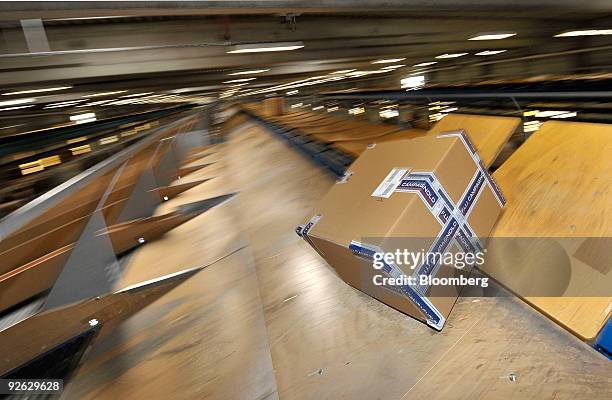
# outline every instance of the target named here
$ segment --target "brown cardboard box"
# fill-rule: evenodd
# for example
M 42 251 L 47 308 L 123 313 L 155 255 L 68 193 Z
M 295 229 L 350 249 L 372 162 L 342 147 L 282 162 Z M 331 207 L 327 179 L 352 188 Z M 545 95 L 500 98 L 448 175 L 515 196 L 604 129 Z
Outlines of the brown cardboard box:
M 430 258 L 430 262 L 409 264 L 393 261 L 380 263 L 381 269 L 373 268 L 373 258 L 379 253 L 406 249 L 413 253 L 477 253 L 483 250 L 484 242 L 504 205 L 504 199 L 463 131 L 452 131 L 435 136 L 381 143 L 369 148 L 350 166 L 345 175 L 322 199 L 310 221 L 296 230 L 335 270 L 342 279 L 356 288 L 392 307 L 425 322 L 438 330 L 442 328 L 461 290 L 461 285 L 419 284 L 420 275 L 438 278 L 468 278 L 474 259 L 462 270 Z M 373 279 L 403 277 L 412 276 L 417 284 L 391 285 L 375 285 Z

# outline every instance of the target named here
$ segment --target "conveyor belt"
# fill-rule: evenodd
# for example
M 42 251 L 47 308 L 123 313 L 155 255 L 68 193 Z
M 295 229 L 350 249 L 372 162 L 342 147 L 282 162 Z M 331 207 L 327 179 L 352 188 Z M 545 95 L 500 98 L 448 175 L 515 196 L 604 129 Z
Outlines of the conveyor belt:
M 292 230 L 335 181 L 280 140 L 277 136 L 251 123 L 237 128 L 222 149 L 224 176 L 208 181 L 165 203 L 162 207 L 172 207 L 201 196 L 214 196 L 226 190 L 241 190 L 236 199 L 171 231 L 166 237 L 136 251 L 124 282 L 138 281 L 160 272 L 166 262 L 186 266 L 198 263 L 230 245 L 247 244 L 248 248 L 201 272 L 114 330 L 109 330 L 93 348 L 84 367 L 79 370 L 64 395 L 68 398 L 90 399 L 145 398 L 218 399 L 244 398 L 385 399 L 510 398 L 607 399 L 610 389 L 610 365 L 605 358 L 515 298 L 460 298 L 443 333 L 438 333 L 346 285 Z M 203 179 L 211 175 L 205 170 L 193 173 L 193 179 Z

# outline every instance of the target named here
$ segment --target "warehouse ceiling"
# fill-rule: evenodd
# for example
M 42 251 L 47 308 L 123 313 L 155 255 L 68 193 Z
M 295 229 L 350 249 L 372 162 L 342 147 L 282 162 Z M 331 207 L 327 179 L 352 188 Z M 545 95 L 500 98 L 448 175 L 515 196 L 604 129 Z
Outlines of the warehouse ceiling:
M 565 0 L 539 1 L 535 8 L 530 1 L 464 1 L 459 8 L 456 1 L 437 0 L 433 1 L 353 1 L 262 1 L 138 2 L 2 2 L 0 11 L 0 136 L 69 121 L 68 116 L 77 112 L 114 113 L 169 106 L 181 102 L 207 102 L 220 98 L 241 98 L 258 95 L 281 94 L 297 89 L 304 93 L 365 89 L 400 89 L 400 79 L 412 76 L 425 76 L 429 84 L 472 84 L 482 82 L 608 73 L 611 63 L 612 35 L 554 37 L 568 31 L 612 28 L 612 3 L 607 1 L 582 2 Z M 242 45 L 259 45 L 300 47 L 290 51 L 231 53 Z M 468 40 L 483 34 L 506 34 L 511 36 L 498 40 Z M 372 62 L 393 59 L 397 61 L 385 63 Z

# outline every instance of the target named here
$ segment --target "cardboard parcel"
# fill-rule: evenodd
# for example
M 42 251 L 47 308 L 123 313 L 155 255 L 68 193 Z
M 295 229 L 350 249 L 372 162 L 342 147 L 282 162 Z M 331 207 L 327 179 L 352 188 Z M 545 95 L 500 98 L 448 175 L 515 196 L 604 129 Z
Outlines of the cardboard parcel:
M 435 255 L 482 254 L 487 237 L 498 217 L 505 201 L 495 183 L 482 163 L 464 131 L 451 131 L 434 136 L 380 143 L 369 147 L 349 168 L 346 173 L 321 200 L 312 217 L 296 230 L 327 262 L 345 282 L 382 302 L 435 328 L 441 330 L 462 288 L 462 284 L 433 284 L 433 282 L 460 282 L 468 278 L 475 261 L 472 256 L 468 265 L 446 262 L 447 258 Z M 398 262 L 397 258 L 380 256 L 410 252 L 413 262 Z

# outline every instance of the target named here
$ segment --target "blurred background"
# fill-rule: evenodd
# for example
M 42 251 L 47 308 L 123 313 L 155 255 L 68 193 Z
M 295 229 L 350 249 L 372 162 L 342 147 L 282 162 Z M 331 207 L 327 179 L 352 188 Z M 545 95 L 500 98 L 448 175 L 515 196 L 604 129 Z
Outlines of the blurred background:
M 286 96 L 290 108 L 330 112 L 345 116 L 424 129 L 450 112 L 521 116 L 525 133 L 534 132 L 546 119 L 559 118 L 604 122 L 610 120 L 612 26 L 610 2 L 550 1 L 478 1 L 456 2 L 437 0 L 432 2 L 394 1 L 242 2 L 3 2 L 0 8 L 0 165 L 0 215 L 4 215 L 134 140 L 160 118 L 182 109 L 221 101 L 252 102 L 271 96 Z

